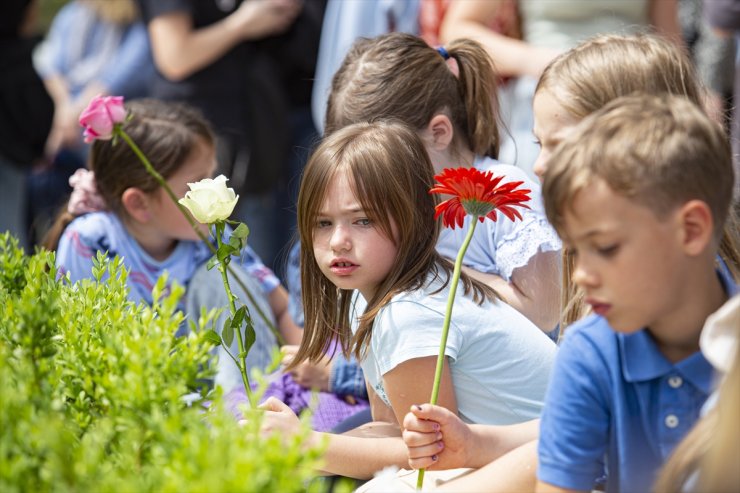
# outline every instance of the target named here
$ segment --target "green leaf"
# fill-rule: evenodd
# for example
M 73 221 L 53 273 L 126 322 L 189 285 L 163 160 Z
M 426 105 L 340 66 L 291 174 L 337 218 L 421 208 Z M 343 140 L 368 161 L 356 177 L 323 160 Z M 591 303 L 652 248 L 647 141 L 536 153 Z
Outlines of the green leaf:
M 207 270 L 211 270 L 214 267 L 218 266 L 219 262 L 219 261 L 218 257 L 215 256 L 210 259 L 209 260 L 206 266 L 207 268 Z
M 211 329 L 204 331 L 203 336 L 206 340 L 212 343 L 217 346 L 221 345 L 221 339 L 217 333 L 214 330 Z
M 248 317 L 247 321 L 244 334 L 244 345 L 245 353 L 248 353 L 252 346 L 256 340 L 256 335 L 252 321 Z
M 247 308 L 243 305 L 239 307 L 234 315 L 232 323 L 232 327 L 237 330 L 240 328 L 245 318 Z
M 232 234 L 232 237 L 237 237 L 244 242 L 245 244 L 250 232 L 248 226 L 243 223 L 239 223 L 239 224 Z
M 234 335 L 234 330 L 231 317 L 228 317 L 224 323 L 222 331 L 222 335 L 225 346 L 230 347 L 233 341 Z
M 216 255 L 219 262 L 224 262 L 224 260 L 228 258 L 233 254 L 236 249 L 229 244 L 221 244 L 218 249 Z

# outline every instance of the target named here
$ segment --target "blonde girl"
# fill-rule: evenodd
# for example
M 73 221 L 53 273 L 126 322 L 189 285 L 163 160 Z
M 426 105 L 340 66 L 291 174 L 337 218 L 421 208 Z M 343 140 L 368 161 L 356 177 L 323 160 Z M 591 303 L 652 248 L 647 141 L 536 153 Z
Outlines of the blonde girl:
M 305 317 L 304 337 L 293 364 L 321 358 L 333 338 L 338 338 L 345 353 L 352 351 L 359 359 L 365 374 L 374 420 L 386 422 L 381 433 L 394 438 L 379 441 L 331 434 L 326 459 L 326 471 L 364 479 L 387 465 L 405 466 L 408 458 L 397 425 L 412 404 L 427 401 L 431 390 L 452 265 L 435 250 L 440 224 L 433 218 L 437 197 L 428 193 L 433 181 L 433 169 L 418 133 L 399 123 L 381 122 L 352 124 L 327 136 L 315 152 L 304 171 L 298 206 L 298 218 L 301 243 L 301 279 Z M 469 423 L 509 424 L 527 421 L 538 416 L 556 346 L 524 316 L 498 299 L 489 287 L 464 274 L 457 295 L 440 394 L 439 404 Z M 297 418 L 276 400 L 266 405 L 275 412 L 270 427 L 293 428 Z M 369 433 L 380 434 L 376 425 L 370 425 Z
M 541 147 L 540 153 L 534 166 L 535 173 L 541 178 L 545 171 L 550 154 L 571 128 L 585 117 L 615 99 L 636 92 L 652 94 L 668 93 L 683 96 L 701 107 L 703 93 L 692 64 L 686 54 L 670 41 L 657 35 L 638 35 L 630 36 L 605 35 L 596 37 L 557 57 L 544 71 L 537 86 L 534 99 L 534 133 Z M 561 330 L 585 315 L 586 309 L 582 297 L 571 281 L 573 258 L 566 252 L 563 258 L 563 292 Z M 728 269 L 736 280 L 740 273 L 740 254 L 737 247 L 738 221 L 732 217 L 727 222 L 720 249 L 720 268 Z
M 468 40 L 458 40 L 436 50 L 417 37 L 400 33 L 393 33 L 370 39 L 361 39 L 354 44 L 334 77 L 326 111 L 326 134 L 350 124 L 380 118 L 398 119 L 415 130 L 422 140 L 436 172 L 448 167 L 471 166 L 505 176 L 505 181 L 523 181 L 532 192 L 531 210 L 524 212 L 524 220 L 516 223 L 503 218 L 495 222 L 487 222 L 478 229 L 465 257 L 468 273 L 496 290 L 505 301 L 525 315 L 544 331 L 552 331 L 557 325 L 559 289 L 557 260 L 561 244 L 544 216 L 538 187 L 519 168 L 496 162 L 499 149 L 498 106 L 496 98 L 496 75 L 489 57 L 478 43 Z M 442 230 L 436 248 L 444 257 L 454 258 L 464 238 L 464 229 Z

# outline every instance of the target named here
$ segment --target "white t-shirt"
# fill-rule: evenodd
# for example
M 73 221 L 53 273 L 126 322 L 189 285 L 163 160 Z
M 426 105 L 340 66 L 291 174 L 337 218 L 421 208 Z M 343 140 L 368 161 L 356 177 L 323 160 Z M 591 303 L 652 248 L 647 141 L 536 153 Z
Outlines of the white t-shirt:
M 501 164 L 490 157 L 477 158 L 474 163 L 475 168 L 484 172 L 492 171 L 495 176 L 504 176 L 502 183 L 523 181 L 522 188 L 531 189 L 530 200 L 527 204 L 531 209 L 519 208 L 523 219 L 514 221 L 501 214 L 497 214 L 497 221 L 487 219 L 482 223 L 478 223 L 463 261 L 465 265 L 480 272 L 496 274 L 508 282 L 515 269 L 527 265 L 533 256 L 540 252 L 557 251 L 562 247 L 560 239 L 547 220 L 542 202 L 540 187 L 534 182 L 520 169 L 511 165 Z M 441 255 L 454 261 L 469 229 L 471 217 L 467 215 L 462 228 L 442 228 L 436 248 Z
M 525 317 L 504 302 L 486 302 L 480 307 L 469 297 L 464 296 L 461 282 L 457 291 L 447 343 L 446 353 L 450 366 L 459 415 L 466 423 L 511 424 L 536 418 L 540 414 L 556 348 L 555 344 Z M 441 285 L 440 278 L 434 278 L 422 289 L 397 295 L 378 314 L 374 322 L 370 346 L 361 364 L 367 381 L 384 402 L 391 406 L 383 385 L 382 376 L 406 360 L 438 355 L 449 286 L 434 294 Z M 367 301 L 357 292 L 354 299 L 354 307 L 351 311 L 352 331 L 357 330 L 357 317 L 364 312 Z

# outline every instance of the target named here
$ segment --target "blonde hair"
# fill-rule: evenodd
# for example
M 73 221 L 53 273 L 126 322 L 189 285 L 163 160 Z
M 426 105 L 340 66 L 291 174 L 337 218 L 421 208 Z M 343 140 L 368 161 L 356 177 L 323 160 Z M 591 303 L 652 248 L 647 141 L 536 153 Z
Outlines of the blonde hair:
M 598 110 L 614 99 L 637 92 L 649 94 L 672 94 L 685 97 L 700 107 L 702 102 L 702 90 L 693 66 L 686 52 L 670 41 L 657 35 L 640 34 L 631 36 L 613 35 L 601 35 L 590 39 L 554 59 L 544 71 L 538 83 L 536 92 L 547 91 L 570 115 L 581 119 Z M 574 263 L 572 253 L 564 248 L 562 272 L 563 279 L 561 325 L 561 331 L 571 323 L 583 317 L 587 311 L 582 292 L 571 282 Z M 731 212 L 720 246 L 720 255 L 736 279 L 740 276 L 740 253 L 738 249 L 737 229 L 740 224 L 735 214 Z
M 650 209 L 659 217 L 663 217 L 676 207 L 690 200 L 700 200 L 708 205 L 714 220 L 715 235 L 719 241 L 732 199 L 733 170 L 729 142 L 721 128 L 713 122 L 694 104 L 684 98 L 665 94 L 660 96 L 636 95 L 616 99 L 583 120 L 566 138 L 551 156 L 543 183 L 543 195 L 547 216 L 552 225 L 562 234 L 564 211 L 571 205 L 575 195 L 586 188 L 596 179 L 601 179 L 616 193 Z
M 373 322 L 380 309 L 399 293 L 421 288 L 430 274 L 448 279 L 452 271 L 451 263 L 440 256 L 435 249 L 440 225 L 433 217 L 438 198 L 428 193 L 434 182 L 432 164 L 417 133 L 400 123 L 377 121 L 351 125 L 335 132 L 324 139 L 309 160 L 304 171 L 298 201 L 298 222 L 301 245 L 301 280 L 305 318 L 304 332 L 300 348 L 291 366 L 307 359 L 315 361 L 321 357 L 334 337 L 338 337 L 346 355 L 351 349 L 360 358 L 370 341 Z M 350 330 L 350 307 L 353 291 L 337 289 L 320 271 L 314 254 L 313 237 L 318 215 L 323 205 L 327 188 L 334 176 L 343 172 L 350 178 L 354 193 L 368 216 L 383 234 L 395 241 L 398 253 L 389 274 L 379 286 L 373 299 L 367 300 L 366 312 L 360 317 L 358 330 L 353 336 Z M 485 285 L 463 276 L 464 292 L 478 302 L 495 297 L 495 293 Z M 397 238 L 392 234 L 391 220 L 397 225 Z
M 441 54 L 418 37 L 402 33 L 392 33 L 369 39 L 362 38 L 354 43 L 334 77 L 326 111 L 326 135 L 349 124 L 380 118 L 391 118 L 399 120 L 416 130 L 424 129 L 434 115 L 445 112 L 455 126 L 456 146 L 464 145 L 478 155 L 497 157 L 499 149 L 499 127 L 496 91 L 497 78 L 490 58 L 480 43 L 470 40 L 456 40 L 446 46 L 446 52 L 456 64 L 458 75 L 454 74 Z
M 547 90 L 568 113 L 577 118 L 583 118 L 616 98 L 636 92 L 651 94 L 669 93 L 683 96 L 701 106 L 702 93 L 694 67 L 687 54 L 674 43 L 657 35 L 639 34 L 630 36 L 612 35 L 601 35 L 588 40 L 555 58 L 545 69 L 537 85 L 536 92 Z

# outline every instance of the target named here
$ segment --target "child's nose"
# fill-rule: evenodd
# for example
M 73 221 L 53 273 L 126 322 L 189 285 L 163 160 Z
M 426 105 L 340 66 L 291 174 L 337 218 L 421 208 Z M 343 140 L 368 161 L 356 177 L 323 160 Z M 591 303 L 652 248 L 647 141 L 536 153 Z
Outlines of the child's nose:
M 549 153 L 541 149 L 535 162 L 533 168 L 534 172 L 541 182 L 543 178 L 544 174 L 547 169 L 547 160 L 549 157 Z
M 348 233 L 347 228 L 341 225 L 337 225 L 334 229 L 330 241 L 330 245 L 333 251 L 346 251 L 351 248 L 351 244 L 350 237 Z
M 572 275 L 572 279 L 575 284 L 582 288 L 591 287 L 595 286 L 597 282 L 597 278 L 596 275 L 581 264 L 577 262 Z

